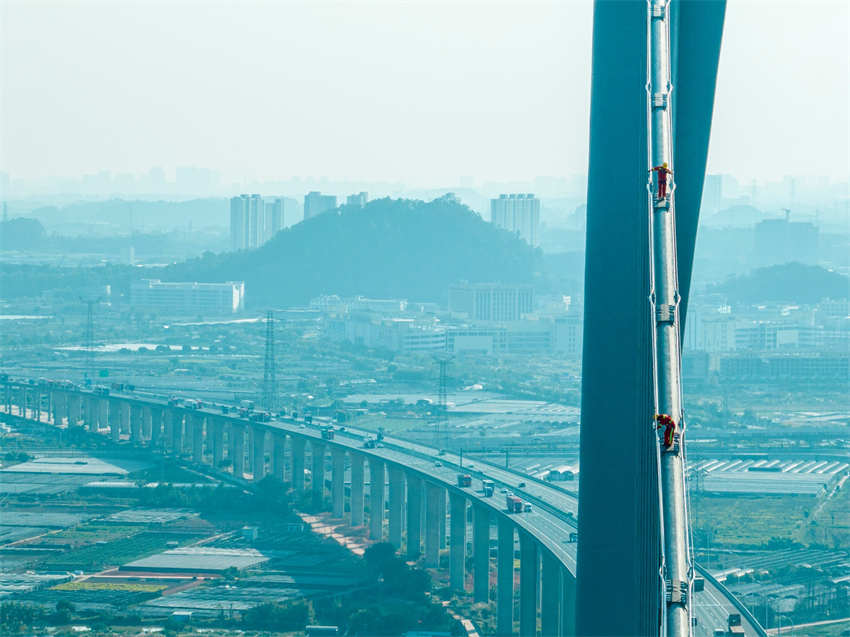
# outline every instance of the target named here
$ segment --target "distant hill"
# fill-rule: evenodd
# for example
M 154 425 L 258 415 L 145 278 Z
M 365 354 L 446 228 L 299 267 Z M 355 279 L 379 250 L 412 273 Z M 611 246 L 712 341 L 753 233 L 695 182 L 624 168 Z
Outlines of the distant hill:
M 843 299 L 850 297 L 850 278 L 823 268 L 795 262 L 757 269 L 745 275 L 730 278 L 724 282 L 713 286 L 709 291 L 722 293 L 732 302 L 742 303 L 785 302 L 813 304 L 826 298 Z
M 446 298 L 448 286 L 457 281 L 531 283 L 539 264 L 540 253 L 515 236 L 488 223 L 464 205 L 445 197 L 429 202 L 387 198 L 369 202 L 365 207 L 345 206 L 305 221 L 281 232 L 260 249 L 215 255 L 211 254 L 166 268 L 161 275 L 170 280 L 209 281 L 246 280 L 246 302 L 251 306 L 304 304 L 319 294 L 362 295 L 387 298 L 403 298 L 420 301 L 441 301 Z
M 45 229 L 37 220 L 19 217 L 0 222 L 0 250 L 24 250 L 38 247 L 43 241 L 45 237 Z
M 78 235 L 87 236 L 97 235 L 104 236 L 141 230 L 185 228 L 190 224 L 193 228 L 227 227 L 229 219 L 229 204 L 226 198 L 208 198 L 180 201 L 159 201 L 112 199 L 100 201 L 79 201 L 61 207 L 49 206 L 34 209 L 27 215 L 40 220 L 50 232 L 68 236 Z

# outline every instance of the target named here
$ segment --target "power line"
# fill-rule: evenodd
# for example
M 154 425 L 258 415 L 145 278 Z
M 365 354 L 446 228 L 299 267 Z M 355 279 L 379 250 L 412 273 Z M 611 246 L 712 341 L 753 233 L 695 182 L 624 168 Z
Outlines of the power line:
M 266 331 L 263 387 L 262 402 L 264 409 L 271 411 L 277 410 L 277 402 L 276 365 L 274 347 L 274 320 L 273 311 L 268 310 L 266 320 Z

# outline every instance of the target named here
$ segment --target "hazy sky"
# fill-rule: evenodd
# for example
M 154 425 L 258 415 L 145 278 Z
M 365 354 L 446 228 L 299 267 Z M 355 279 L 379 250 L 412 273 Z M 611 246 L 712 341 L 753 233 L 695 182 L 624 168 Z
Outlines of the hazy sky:
M 73 176 L 102 170 L 145 172 L 152 166 L 198 165 L 218 170 L 225 181 L 326 175 L 332 178 L 401 179 L 412 185 L 454 184 L 459 176 L 505 180 L 586 172 L 592 3 L 588 0 L 533 2 L 452 1 L 322 2 L 307 0 L 268 3 L 171 1 L 161 2 L 2 1 L 2 168 L 14 177 Z M 729 0 L 708 170 L 758 178 L 797 174 L 847 178 L 850 149 L 850 11 L 846 2 Z

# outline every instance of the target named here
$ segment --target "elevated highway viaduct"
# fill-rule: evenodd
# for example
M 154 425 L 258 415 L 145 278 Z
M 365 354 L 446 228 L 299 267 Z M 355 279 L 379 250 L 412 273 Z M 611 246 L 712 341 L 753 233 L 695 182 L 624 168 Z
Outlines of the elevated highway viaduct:
M 563 637 L 574 635 L 576 543 L 569 538 L 576 530 L 577 500 L 573 494 L 549 484 L 477 460 L 463 469 L 475 478 L 471 487 L 458 486 L 459 457 L 396 438 L 385 438 L 379 447 L 364 448 L 365 431 L 335 429 L 332 440 L 322 436 L 322 429 L 289 419 L 260 422 L 186 401 L 175 404 L 171 400 L 79 388 L 69 383 L 6 379 L 2 381 L 3 413 L 62 427 L 77 427 L 109 437 L 116 443 L 133 445 L 186 460 L 239 481 L 258 481 L 270 474 L 302 493 L 311 492 L 316 502 L 325 502 L 329 494 L 332 516 L 356 526 L 366 526 L 373 541 L 388 541 L 410 559 L 422 558 L 426 568 L 441 568 L 441 549 L 448 548 L 449 585 L 459 593 L 471 592 L 475 602 L 493 603 L 498 635 Z M 736 608 L 727 592 L 706 581 L 706 591 L 695 598 L 697 634 L 711 635 Z M 509 490 L 532 505 L 532 510 L 509 514 L 502 489 Z M 497 492 L 491 497 L 484 496 L 480 479 L 494 480 Z M 744 620 L 746 635 L 762 635 L 763 630 Z M 515 560 L 519 561 L 518 586 L 515 581 Z

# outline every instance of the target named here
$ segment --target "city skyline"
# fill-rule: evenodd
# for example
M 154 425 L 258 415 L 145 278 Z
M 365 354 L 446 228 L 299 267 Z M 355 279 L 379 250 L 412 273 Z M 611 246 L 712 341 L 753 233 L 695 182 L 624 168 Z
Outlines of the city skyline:
M 254 0 L 250 3 L 8 0 L 0 6 L 0 441 L 0 634 L 238 634 L 244 637 L 426 636 L 537 637 L 748 637 L 790 633 L 850 636 L 850 147 L 850 5 L 832 0 L 535 0 L 531 3 L 433 0 Z

